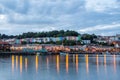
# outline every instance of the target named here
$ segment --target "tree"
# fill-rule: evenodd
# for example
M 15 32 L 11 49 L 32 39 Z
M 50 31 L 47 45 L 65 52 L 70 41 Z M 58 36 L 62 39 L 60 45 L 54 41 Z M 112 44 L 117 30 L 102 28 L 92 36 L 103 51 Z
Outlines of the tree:
M 79 33 L 75 31 L 71 31 L 67 30 L 67 31 L 62 30 L 58 31 L 59 30 L 53 30 L 55 31 L 41 32 L 29 32 L 17 35 L 14 36 L 12 35 L 9 36 L 4 34 L 2 34 L 1 33 L 0 38 L 4 39 L 2 38 L 15 38 L 19 39 L 24 38 L 31 38 L 44 37 L 58 37 L 71 36 L 76 36 L 81 35 Z

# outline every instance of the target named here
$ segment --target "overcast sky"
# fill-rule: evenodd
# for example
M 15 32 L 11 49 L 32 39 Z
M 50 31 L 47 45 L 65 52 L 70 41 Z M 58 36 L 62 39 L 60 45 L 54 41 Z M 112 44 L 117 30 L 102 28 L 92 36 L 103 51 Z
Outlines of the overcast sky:
M 0 0 L 0 33 L 11 34 L 20 34 L 23 32 L 33 31 L 34 32 L 44 31 L 59 30 L 75 30 L 81 33 L 93 33 L 103 35 L 115 35 L 116 33 L 120 33 L 120 0 Z

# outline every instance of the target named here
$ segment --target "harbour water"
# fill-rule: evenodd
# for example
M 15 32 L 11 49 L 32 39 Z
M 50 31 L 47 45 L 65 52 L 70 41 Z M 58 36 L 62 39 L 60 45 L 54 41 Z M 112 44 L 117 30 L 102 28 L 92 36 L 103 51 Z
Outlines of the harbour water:
M 120 56 L 118 55 L 81 55 L 76 54 L 72 55 L 68 55 L 53 55 L 37 56 L 39 55 L 31 56 L 19 56 L 15 55 L 9 56 L 0 56 L 0 80 L 120 80 L 120 75 L 119 77 L 120 71 Z

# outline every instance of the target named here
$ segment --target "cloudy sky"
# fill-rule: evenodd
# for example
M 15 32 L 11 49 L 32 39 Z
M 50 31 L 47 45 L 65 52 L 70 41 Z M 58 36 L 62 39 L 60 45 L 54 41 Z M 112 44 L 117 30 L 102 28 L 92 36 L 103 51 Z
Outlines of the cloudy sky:
M 81 33 L 92 33 L 104 35 L 113 35 L 117 33 L 120 33 L 120 0 L 0 0 L 0 33 L 11 34 L 20 34 L 23 32 L 33 31 L 34 32 L 44 31 L 59 30 L 75 30 Z

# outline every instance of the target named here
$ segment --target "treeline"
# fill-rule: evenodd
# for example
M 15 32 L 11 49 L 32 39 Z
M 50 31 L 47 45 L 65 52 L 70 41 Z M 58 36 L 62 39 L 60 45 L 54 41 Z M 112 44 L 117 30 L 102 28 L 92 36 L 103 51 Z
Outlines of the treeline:
M 44 37 L 58 37 L 71 36 L 76 36 L 80 35 L 78 32 L 74 31 L 67 30 L 67 31 L 62 30 L 58 31 L 59 30 L 53 30 L 55 31 L 43 32 L 29 32 L 18 35 L 12 35 L 0 34 L 0 38 L 2 39 L 7 38 L 5 39 L 11 38 L 15 38 L 19 39 L 24 38 L 31 38 Z
M 59 30 L 53 30 L 55 31 L 41 32 L 29 32 L 18 35 L 12 35 L 0 34 L 0 39 L 5 39 L 14 38 L 18 39 L 27 38 L 31 38 L 44 37 L 59 37 L 72 36 L 79 36 L 80 35 L 82 40 L 91 40 L 92 42 L 93 38 L 97 38 L 98 37 L 94 34 L 81 34 L 75 31 L 69 30 L 65 31 L 63 30 L 57 31 Z

